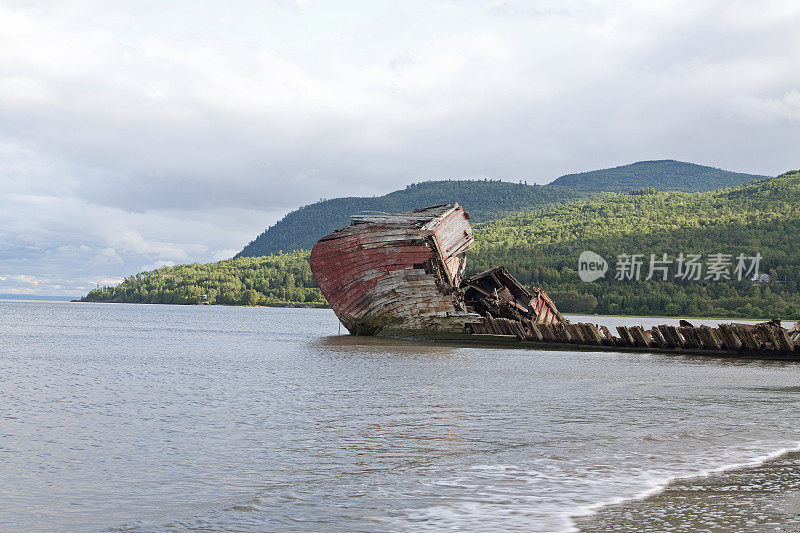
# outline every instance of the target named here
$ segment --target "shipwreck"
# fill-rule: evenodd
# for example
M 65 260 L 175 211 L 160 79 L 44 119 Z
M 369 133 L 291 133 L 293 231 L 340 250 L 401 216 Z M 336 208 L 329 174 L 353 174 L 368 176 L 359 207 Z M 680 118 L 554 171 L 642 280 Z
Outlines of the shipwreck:
M 458 293 L 465 264 L 465 252 L 473 241 L 472 230 L 466 213 L 458 205 L 441 205 L 400 214 L 362 213 L 351 216 L 351 225 L 320 239 L 311 252 L 311 268 L 320 290 L 343 325 L 354 335 L 371 335 L 383 332 L 405 330 L 423 330 L 446 331 L 462 330 L 478 316 L 467 311 Z
M 616 335 L 605 326 L 587 323 L 572 323 L 564 317 L 544 291 L 536 287 L 526 288 L 502 265 L 465 278 L 467 252 L 474 239 L 468 213 L 458 204 L 443 204 L 401 213 L 364 212 L 352 215 L 350 225 L 320 239 L 311 252 L 310 263 L 317 285 L 342 324 L 353 335 L 402 335 L 468 343 L 525 345 L 546 348 L 641 351 L 800 360 L 800 322 L 788 331 L 776 320 L 759 324 L 724 324 L 696 327 L 682 320 L 679 325 L 616 327 Z
M 350 333 L 357 335 L 391 334 L 405 332 L 465 333 L 485 330 L 489 317 L 526 322 L 542 320 L 552 323 L 563 319 L 546 294 L 532 307 L 532 295 L 503 268 L 495 269 L 464 279 L 467 251 L 474 240 L 468 214 L 457 204 L 444 204 L 398 214 L 368 212 L 353 215 L 349 226 L 320 239 L 311 252 L 311 267 L 318 286 L 337 316 Z

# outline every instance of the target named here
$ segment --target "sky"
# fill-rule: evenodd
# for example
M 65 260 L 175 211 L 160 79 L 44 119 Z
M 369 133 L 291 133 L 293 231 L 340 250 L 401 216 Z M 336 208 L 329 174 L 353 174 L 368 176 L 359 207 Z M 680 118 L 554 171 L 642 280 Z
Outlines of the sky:
M 796 0 L 518 1 L 514 0 L 350 1 L 294 0 L 188 1 L 0 1 L 0 293 L 79 296 L 98 285 L 116 284 L 126 275 L 167 265 L 226 259 L 291 210 L 323 198 L 381 195 L 414 182 L 432 179 L 485 178 L 546 183 L 563 174 L 612 167 L 641 160 L 678 159 L 736 171 L 774 175 L 800 166 L 800 4 Z

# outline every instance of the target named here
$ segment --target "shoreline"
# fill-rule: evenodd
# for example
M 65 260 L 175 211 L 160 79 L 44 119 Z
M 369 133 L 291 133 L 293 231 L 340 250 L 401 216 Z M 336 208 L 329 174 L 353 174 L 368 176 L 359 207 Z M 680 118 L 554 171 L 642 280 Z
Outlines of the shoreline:
M 80 299 L 68 300 L 69 303 L 90 303 L 113 304 L 159 305 L 203 306 L 226 307 L 256 307 L 279 308 L 305 308 L 330 309 L 329 304 L 294 302 L 280 303 L 261 305 L 221 304 L 189 303 L 185 304 L 175 303 L 127 302 L 111 301 L 88 301 Z M 700 316 L 642 315 L 610 315 L 598 314 L 564 313 L 565 316 L 577 316 L 589 318 L 593 317 L 602 318 L 634 318 L 680 320 L 707 320 L 730 321 L 740 320 L 758 322 L 765 322 L 769 320 L 762 317 L 734 317 Z M 786 322 L 793 322 L 795 319 L 780 319 Z
M 572 531 L 591 533 L 607 531 L 693 531 L 699 529 L 710 531 L 750 531 L 781 530 L 800 531 L 800 478 L 795 474 L 800 465 L 800 444 L 778 450 L 749 461 L 712 469 L 695 475 L 675 477 L 631 497 L 587 506 L 587 510 L 568 516 L 574 525 Z
M 214 307 L 225 307 L 276 308 L 307 308 L 330 309 L 330 305 L 324 304 L 296 302 L 279 303 L 264 305 L 219 304 L 197 303 L 188 303 L 184 304 L 176 303 L 161 303 L 139 302 L 98 301 L 89 301 L 80 299 L 68 300 L 68 303 L 86 303 L 109 304 L 122 304 L 145 305 L 167 305 L 190 306 L 196 306 L 201 307 L 205 306 Z

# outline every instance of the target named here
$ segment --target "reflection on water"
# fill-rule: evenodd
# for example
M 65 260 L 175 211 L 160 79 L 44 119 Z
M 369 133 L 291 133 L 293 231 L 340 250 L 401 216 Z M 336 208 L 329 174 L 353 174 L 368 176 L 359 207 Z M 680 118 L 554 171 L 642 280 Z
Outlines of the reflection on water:
M 321 337 L 310 342 L 309 345 L 322 348 L 341 353 L 365 354 L 370 353 L 382 355 L 396 354 L 405 355 L 446 356 L 454 353 L 456 348 L 438 343 L 428 342 L 422 342 L 404 339 L 370 336 L 354 336 L 346 334 L 342 335 Z
M 587 513 L 601 505 L 649 493 L 673 479 L 755 459 L 798 443 L 800 365 L 639 354 L 465 348 L 368 337 L 337 336 L 338 324 L 329 310 L 79 304 L 0 303 L 0 375 L 3 393 L 0 416 L 0 530 L 163 530 L 167 529 L 329 531 L 515 530 L 557 531 L 571 528 L 575 514 Z

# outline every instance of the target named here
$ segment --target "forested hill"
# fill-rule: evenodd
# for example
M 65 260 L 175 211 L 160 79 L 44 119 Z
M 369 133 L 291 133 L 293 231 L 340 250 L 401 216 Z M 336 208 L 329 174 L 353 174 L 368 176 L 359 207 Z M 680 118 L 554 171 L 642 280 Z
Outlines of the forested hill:
M 550 185 L 566 187 L 589 192 L 623 192 L 643 188 L 653 188 L 664 191 L 702 192 L 739 185 L 765 176 L 731 172 L 711 167 L 671 160 L 659 160 L 657 161 L 643 161 L 618 167 L 581 173 L 564 175 L 551 182 Z
M 315 283 L 310 269 L 308 252 L 296 252 L 289 254 L 276 254 L 264 257 L 230 259 L 213 263 L 202 264 L 198 263 L 170 266 L 129 276 L 119 285 L 112 287 L 102 287 L 92 290 L 80 301 L 99 302 L 185 304 L 256 305 L 281 306 L 325 306 L 325 301 Z
M 477 271 L 503 263 L 523 284 L 543 287 L 563 312 L 688 316 L 705 316 L 800 319 L 800 170 L 731 188 L 701 193 L 663 192 L 647 189 L 521 214 L 479 225 L 475 229 L 475 246 L 470 250 L 468 270 Z M 608 261 L 610 271 L 600 280 L 588 283 L 581 281 L 577 271 L 581 251 L 593 251 Z M 639 281 L 615 278 L 615 266 L 624 254 L 638 254 L 642 262 Z M 739 254 L 749 257 L 761 255 L 759 273 L 768 275 L 756 283 L 746 276 L 741 280 L 734 274 Z M 679 254 L 699 256 L 700 279 L 677 278 Z M 667 281 L 658 272 L 647 282 L 651 253 L 659 260 L 667 253 L 669 273 Z M 709 279 L 709 265 L 714 263 L 715 254 L 724 254 L 728 279 Z
M 435 204 L 458 202 L 470 213 L 473 222 L 481 222 L 502 217 L 517 211 L 561 204 L 606 192 L 624 192 L 640 188 L 653 187 L 661 190 L 700 191 L 737 185 L 763 176 L 736 173 L 683 162 L 667 160 L 641 162 L 614 168 L 564 176 L 545 186 L 509 183 L 495 180 L 467 180 L 433 181 L 414 184 L 383 196 L 366 198 L 353 197 L 324 200 L 301 208 L 288 214 L 246 246 L 236 257 L 259 256 L 283 251 L 310 250 L 318 239 L 336 229 L 348 225 L 350 214 L 361 211 L 376 211 L 399 212 Z
M 581 313 L 800 319 L 800 201 L 796 192 L 800 189 L 800 170 L 728 189 L 699 193 L 663 192 L 647 189 L 526 212 L 475 225 L 476 242 L 468 254 L 467 262 L 469 274 L 497 265 L 506 265 L 523 284 L 543 287 L 563 312 Z M 208 303 L 264 305 L 320 305 L 325 304 L 310 272 L 307 251 L 253 258 L 239 258 L 208 264 L 177 265 L 131 276 L 120 285 L 93 290 L 84 299 L 88 301 L 171 303 Z M 730 279 L 707 279 L 707 269 L 699 279 L 676 279 L 676 255 L 700 254 L 705 270 L 712 253 L 728 254 Z M 581 281 L 577 272 L 578 255 L 586 249 L 597 253 L 609 260 L 610 270 L 603 279 L 589 283 Z M 614 279 L 615 264 L 621 254 L 639 254 L 643 261 L 640 281 Z M 736 280 L 734 268 L 738 254 L 762 256 L 759 272 L 768 276 L 755 282 L 751 279 Z M 666 252 L 672 262 L 669 280 L 647 280 L 650 253 L 661 259 Z
M 348 225 L 351 214 L 362 211 L 401 212 L 432 205 L 457 202 L 466 208 L 474 222 L 489 220 L 524 209 L 541 207 L 587 197 L 585 192 L 563 187 L 519 184 L 504 182 L 497 180 L 451 180 L 447 181 L 433 181 L 411 184 L 404 189 L 378 197 L 352 197 L 324 200 L 301 208 L 290 213 L 247 245 L 236 257 L 259 256 L 283 251 L 310 250 L 319 239 L 334 230 Z

